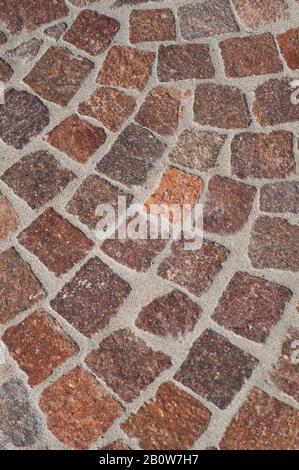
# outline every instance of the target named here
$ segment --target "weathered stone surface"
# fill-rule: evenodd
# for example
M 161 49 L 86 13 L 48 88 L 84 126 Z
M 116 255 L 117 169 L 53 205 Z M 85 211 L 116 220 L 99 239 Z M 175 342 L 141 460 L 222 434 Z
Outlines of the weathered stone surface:
M 292 397 L 299 402 L 299 362 L 298 358 L 299 342 L 299 330 L 291 327 L 288 331 L 283 343 L 281 352 L 278 361 L 271 371 L 270 376 L 273 383 L 284 393 Z
M 98 171 L 113 179 L 121 182 L 129 186 L 141 184 L 146 180 L 147 175 L 152 163 L 161 158 L 165 150 L 166 146 L 162 143 L 149 131 L 135 124 L 131 124 L 124 129 L 115 142 L 111 149 L 97 165 Z
M 103 435 L 113 423 L 115 419 L 122 414 L 122 409 L 119 404 L 108 395 L 96 382 L 91 374 L 81 368 L 77 367 L 62 377 L 56 382 L 45 389 L 41 396 L 40 403 L 41 409 L 46 416 L 49 428 L 56 437 L 66 446 L 77 449 L 87 449 L 95 440 Z
M 240 178 L 285 178 L 295 172 L 295 164 L 293 152 L 293 137 L 292 133 L 285 131 L 276 131 L 269 133 L 242 133 L 234 137 L 231 146 L 231 159 L 232 173 Z
M 296 450 L 299 444 L 299 440 L 297 431 L 299 424 L 299 414 L 298 410 L 281 402 L 275 398 L 270 396 L 261 390 L 255 388 L 249 394 L 246 400 L 226 430 L 220 444 L 221 450 Z
M 264 34 L 253 36 L 229 38 L 220 43 L 221 50 L 225 68 L 225 72 L 228 77 L 244 77 L 254 75 L 260 75 L 264 74 L 277 73 L 282 70 L 282 66 L 274 38 L 270 33 L 264 33 Z
M 2 59 L 0 57 L 0 82 L 6 83 L 10 80 L 13 75 L 13 70 L 9 64 Z
M 144 307 L 141 310 L 134 324 L 139 328 L 150 333 L 160 336 L 170 336 L 176 338 L 191 332 L 201 316 L 202 312 L 200 306 L 191 301 L 185 294 L 177 290 L 170 291 L 170 293 L 157 298 Z
M 244 27 L 255 28 L 262 27 L 271 23 L 274 23 L 281 20 L 285 20 L 289 18 L 288 6 L 284 0 L 232 0 L 235 8 L 238 14 L 239 20 Z
M 141 125 L 150 129 L 162 135 L 170 135 L 174 134 L 178 125 L 180 104 L 180 95 L 178 91 L 173 89 L 160 86 L 155 88 L 148 94 L 137 115 L 135 121 Z
M 129 36 L 131 43 L 158 41 L 167 41 L 174 40 L 176 36 L 175 20 L 172 11 L 169 9 L 160 9 L 156 10 L 133 10 L 130 15 L 129 19 L 130 27 Z
M 108 386 L 122 398 L 126 402 L 131 402 L 140 395 L 141 391 L 153 382 L 161 373 L 172 365 L 170 359 L 163 353 L 155 351 L 148 347 L 144 341 L 135 336 L 128 330 L 119 330 L 103 340 L 99 345 L 99 347 L 90 353 L 85 360 L 87 364 L 98 377 L 105 381 Z
M 293 295 L 287 288 L 252 275 L 242 272 L 237 272 L 230 281 L 217 306 L 212 317 L 220 325 L 232 331 L 236 334 L 257 342 L 264 342 L 273 326 L 278 322 L 284 311 L 286 305 Z
M 261 188 L 260 193 L 260 210 L 264 212 L 271 212 L 275 213 L 284 212 L 299 213 L 299 183 L 294 181 L 295 182 L 278 182 L 270 184 L 265 185 Z
M 1 240 L 7 237 L 9 233 L 17 227 L 18 223 L 18 218 L 12 206 L 5 196 L 4 197 L 0 192 L 0 240 Z
M 172 382 L 167 382 L 160 386 L 154 399 L 147 402 L 138 410 L 136 414 L 132 414 L 125 423 L 121 425 L 122 429 L 130 436 L 137 438 L 142 448 L 152 450 L 184 450 L 190 448 L 207 427 L 210 419 L 210 413 L 200 402 L 184 391 L 175 386 Z
M 53 21 L 67 15 L 68 9 L 64 1 L 65 0 L 44 0 L 40 1 L 34 0 L 28 0 L 24 3 L 17 0 L 0 0 L 0 21 L 2 21 L 10 32 L 15 35 L 25 30 L 32 31 L 43 24 Z
M 78 109 L 79 113 L 96 119 L 111 131 L 113 132 L 117 132 L 123 124 L 126 119 L 133 113 L 136 101 L 134 97 L 110 87 L 101 87 L 92 94 L 89 99 L 79 105 Z
M 138 49 L 122 46 L 113 46 L 108 52 L 102 67 L 100 70 L 97 82 L 101 84 L 118 86 L 123 88 L 136 89 L 141 91 L 146 85 L 151 73 L 153 61 L 155 57 L 155 53 L 142 51 Z
M 254 116 L 258 123 L 264 126 L 270 126 L 299 120 L 299 104 L 295 104 L 291 97 L 294 91 L 288 78 L 281 79 L 272 79 L 257 87 L 255 94 L 255 99 L 252 110 Z
M 0 431 L 3 437 L 8 440 L 14 446 L 18 448 L 32 445 L 36 443 L 41 434 L 41 422 L 40 418 L 30 402 L 29 395 L 23 383 L 19 379 L 13 378 L 0 385 Z
M 7 58 L 19 66 L 27 63 L 33 60 L 33 58 L 37 55 L 39 51 L 43 41 L 36 38 L 30 40 L 22 43 L 15 48 L 9 50 L 4 54 Z
M 214 167 L 219 153 L 226 139 L 225 135 L 218 134 L 214 132 L 206 132 L 193 129 L 187 129 L 181 133 L 174 148 L 168 157 L 171 161 L 180 165 L 201 171 L 205 171 Z
M 6 43 L 7 41 L 7 40 L 6 36 L 3 31 L 0 30 L 0 45 L 2 45 Z
M 78 116 L 74 114 L 65 119 L 48 133 L 46 137 L 47 141 L 54 147 L 66 153 L 71 158 L 79 163 L 83 164 L 87 162 L 89 158 L 93 155 L 100 146 L 103 145 L 106 139 L 105 129 L 94 126 L 88 122 L 79 118 Z
M 217 233 L 224 235 L 235 233 L 243 227 L 249 216 L 256 193 L 256 187 L 243 184 L 225 177 L 218 176 L 214 176 L 209 180 L 208 191 L 204 207 L 203 222 L 203 231 Z
M 253 226 L 248 252 L 249 257 L 253 266 L 258 269 L 262 269 L 269 268 L 299 272 L 299 225 L 293 225 L 284 219 L 276 217 L 272 218 L 267 216 L 262 216 L 258 218 Z
M 293 28 L 277 36 L 277 40 L 282 54 L 289 68 L 294 69 L 299 69 L 299 54 L 298 50 L 299 46 L 299 28 Z
M 4 104 L 0 104 L 0 137 L 5 143 L 14 147 L 17 149 L 22 149 L 32 138 L 37 136 L 49 123 L 49 112 L 46 106 L 35 96 L 25 91 L 19 91 L 14 89 L 10 89 L 5 92 Z
M 67 27 L 66 23 L 65 23 L 62 22 L 55 25 L 49 27 L 44 30 L 44 33 L 48 36 L 56 40 L 57 41 L 62 35 L 65 31 Z
M 75 354 L 76 348 L 72 342 L 66 336 L 55 321 L 44 312 L 39 311 L 32 314 L 19 324 L 11 327 L 6 330 L 3 336 L 3 340 L 13 358 L 26 373 L 28 376 L 28 382 L 30 386 L 34 386 L 44 381 L 53 371 L 56 367 Z
M 161 45 L 159 49 L 158 64 L 157 72 L 159 80 L 163 82 L 191 79 L 209 79 L 213 78 L 215 74 L 215 70 L 209 55 L 209 46 L 202 44 L 191 44 L 175 45 Z
M 219 85 L 211 83 L 205 83 L 207 84 L 198 85 L 195 91 L 194 112 L 194 120 L 201 125 L 207 125 L 215 127 L 228 129 L 243 128 L 249 127 L 250 123 L 250 119 L 244 95 L 238 88 L 225 85 Z
M 90 10 L 82 10 L 74 22 L 65 34 L 64 36 L 64 40 L 72 44 L 78 48 L 94 56 L 98 55 L 108 48 L 108 47 L 118 31 L 120 26 L 119 22 L 115 19 L 104 15 L 101 15 L 94 11 Z
M 234 397 L 241 389 L 245 381 L 249 379 L 258 361 L 254 358 L 229 342 L 227 339 L 211 330 L 206 330 L 193 344 L 186 359 L 175 376 L 175 379 L 181 382 L 186 386 L 190 388 L 196 393 L 211 401 L 222 409 L 226 408 L 231 402 Z
M 100 217 L 96 212 L 99 204 L 109 204 L 117 210 L 118 206 L 118 197 L 125 197 L 127 205 L 129 206 L 133 198 L 131 194 L 126 193 L 113 186 L 105 180 L 96 175 L 89 175 L 77 190 L 67 206 L 67 211 L 78 217 L 81 222 L 85 224 L 91 229 L 95 229 Z
M 0 258 L 0 323 L 4 323 L 13 318 L 18 314 L 26 310 L 32 306 L 39 300 L 44 297 L 44 291 L 39 281 L 37 280 L 27 264 L 22 260 L 16 251 L 12 247 L 6 251 L 1 253 Z
M 195 295 L 199 295 L 207 291 L 210 287 L 214 279 L 220 271 L 224 262 L 226 261 L 229 252 L 223 247 L 211 241 L 204 240 L 202 247 L 198 250 L 185 250 L 185 244 L 183 240 L 173 241 L 171 252 L 160 265 L 158 269 L 158 274 L 162 277 L 174 282 L 185 288 Z
M 54 157 L 46 151 L 41 150 L 25 156 L 6 171 L 1 178 L 7 185 L 11 187 L 17 196 L 25 200 L 32 209 L 37 209 L 52 199 L 62 191 L 75 176 L 73 173 L 62 167 Z
M 22 232 L 18 237 L 19 242 L 29 251 L 35 255 L 45 266 L 57 276 L 64 274 L 86 255 L 88 251 L 92 248 L 93 244 L 84 234 L 51 208 L 47 209 Z
M 88 59 L 74 56 L 68 49 L 60 47 L 51 46 L 34 66 L 27 76 L 24 78 L 24 82 L 32 88 L 38 95 L 47 100 L 61 106 L 66 106 L 77 91 L 81 83 L 93 68 L 93 64 Z
M 233 15 L 228 0 L 214 0 L 213 2 L 207 0 L 202 2 L 179 7 L 179 16 L 181 31 L 184 39 L 193 39 L 203 37 L 211 37 L 221 34 L 238 31 L 238 28 Z
M 130 286 L 98 258 L 92 258 L 78 271 L 73 279 L 63 287 L 63 288 L 51 302 L 51 306 L 64 318 L 84 335 L 89 336 L 106 327 L 110 320 L 117 312 L 120 306 L 128 296 L 131 290 Z

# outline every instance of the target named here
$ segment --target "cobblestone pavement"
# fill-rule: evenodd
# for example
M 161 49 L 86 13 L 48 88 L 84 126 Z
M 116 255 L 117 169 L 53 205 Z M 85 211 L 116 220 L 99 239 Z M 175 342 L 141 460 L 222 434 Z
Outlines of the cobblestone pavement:
M 97 0 L 0 0 L 0 79 L 6 86 L 0 109 L 0 348 L 0 448 L 37 449 L 82 448 L 103 449 L 299 449 L 299 403 L 299 223 L 298 140 L 299 106 L 293 81 L 299 78 L 299 1 L 293 0 Z M 107 240 L 99 244 L 94 231 L 98 221 L 96 209 L 99 202 L 115 204 L 119 195 L 126 195 L 129 202 L 195 203 L 201 195 L 205 196 L 204 218 L 205 240 L 200 250 L 184 251 L 180 241 L 148 240 Z

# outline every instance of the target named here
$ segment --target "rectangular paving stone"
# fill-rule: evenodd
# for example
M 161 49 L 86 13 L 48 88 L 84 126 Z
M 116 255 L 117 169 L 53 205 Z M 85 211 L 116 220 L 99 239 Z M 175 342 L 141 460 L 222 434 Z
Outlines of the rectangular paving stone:
M 42 131 L 50 122 L 49 113 L 48 109 L 37 97 L 26 91 L 20 91 L 12 88 L 5 91 L 4 98 L 4 103 L 0 105 L 0 138 L 8 145 L 12 146 L 17 149 L 21 149 L 31 141 L 35 137 L 39 135 Z
M 42 432 L 42 423 L 37 411 L 31 402 L 29 394 L 27 390 L 19 378 L 12 377 L 0 386 L 0 431 L 2 435 L 1 437 L 8 441 L 8 445 L 10 448 L 15 447 L 19 449 L 25 447 L 34 445 L 40 437 Z
M 299 330 L 290 326 L 287 332 L 283 342 L 281 351 L 277 362 L 270 372 L 270 376 L 271 380 L 280 390 L 293 398 L 299 403 L 299 352 Z
M 253 28 L 253 29 L 261 27 L 280 21 L 287 20 L 289 17 L 289 13 L 287 3 L 283 0 L 232 0 L 234 6 L 236 10 L 239 20 L 243 27 L 248 28 Z
M 79 367 L 76 367 L 53 384 L 44 390 L 40 399 L 40 407 L 46 417 L 49 429 L 63 444 L 70 448 L 79 449 L 86 449 L 96 440 L 103 435 L 118 417 L 122 414 L 122 407 L 100 387 L 90 373 Z
M 12 231 L 16 229 L 18 225 L 19 221 L 18 217 L 16 213 L 8 199 L 0 193 L 0 240 L 5 239 L 10 233 Z
M 78 112 L 82 115 L 88 116 L 96 119 L 111 131 L 116 133 L 133 112 L 135 108 L 136 101 L 134 97 L 110 87 L 100 87 L 86 101 L 81 103 L 78 108 Z
M 151 400 L 145 403 L 136 413 L 131 415 L 121 426 L 124 432 L 131 437 L 137 438 L 142 449 L 151 450 L 184 450 L 189 449 L 205 430 L 209 424 L 210 414 L 208 410 L 196 399 L 186 392 L 180 389 L 171 382 L 166 382 L 160 386 L 155 397 Z
M 255 100 L 253 104 L 252 110 L 254 117 L 259 124 L 263 126 L 271 126 L 295 121 L 299 120 L 299 103 L 295 103 L 292 97 L 294 90 L 291 85 L 291 81 L 287 78 L 283 78 L 281 79 L 271 79 L 263 84 L 258 86 L 255 92 Z
M 19 366 L 28 376 L 28 384 L 32 387 L 42 382 L 49 377 L 56 367 L 75 354 L 77 349 L 73 342 L 66 336 L 56 322 L 46 312 L 38 311 L 25 318 L 20 324 L 11 327 L 6 330 L 2 338 L 14 360 L 16 360 Z
M 130 13 L 129 20 L 129 38 L 131 43 L 147 42 L 154 41 L 168 41 L 176 39 L 176 33 L 175 20 L 172 11 L 169 9 L 158 9 L 156 10 L 134 10 Z
M 130 285 L 117 275 L 104 263 L 98 258 L 92 258 L 78 271 L 71 281 L 66 284 L 58 294 L 51 302 L 51 306 L 55 310 L 73 326 L 86 336 L 90 336 L 106 327 L 113 316 L 115 316 L 119 308 L 128 296 L 131 290 Z
M 154 162 L 161 158 L 167 146 L 158 140 L 151 132 L 135 124 L 129 124 L 121 133 L 118 137 L 108 153 L 101 160 L 97 165 L 97 170 L 114 180 L 118 181 L 129 186 L 143 184 L 146 180 L 148 173 Z
M 214 279 L 221 270 L 223 265 L 227 258 L 229 253 L 224 247 L 208 240 L 204 240 L 202 247 L 198 250 L 185 250 L 185 245 L 184 240 L 173 241 L 170 253 L 159 266 L 158 271 L 158 275 L 183 287 L 195 295 L 200 295 L 209 289 Z
M 135 121 L 141 125 L 163 136 L 172 135 L 174 134 L 177 128 L 179 120 L 180 100 L 180 94 L 177 90 L 170 88 L 159 86 L 152 89 L 146 97 L 137 114 Z
M 205 171 L 214 167 L 220 151 L 226 139 L 226 136 L 213 132 L 208 132 L 200 131 L 191 128 L 183 131 L 180 135 L 173 150 L 169 155 L 169 159 L 173 162 L 185 167 L 193 168 L 200 171 Z
M 231 163 L 232 173 L 240 178 L 285 178 L 295 173 L 295 163 L 293 151 L 293 136 L 291 132 L 283 131 L 274 131 L 270 133 L 243 133 L 239 134 L 233 138 L 231 146 Z
M 38 61 L 33 68 L 23 80 L 33 91 L 46 100 L 65 107 L 78 90 L 82 82 L 87 76 L 93 68 L 94 64 L 86 58 L 74 56 L 68 49 L 60 47 L 51 46 Z
M 98 377 L 105 381 L 106 384 L 126 402 L 130 402 L 137 398 L 144 389 L 149 385 L 164 371 L 172 365 L 169 357 L 159 351 L 155 351 L 148 347 L 144 341 L 132 334 L 130 330 L 124 329 L 118 331 L 107 337 L 100 343 L 98 348 L 92 351 L 87 357 L 85 362 Z
M 175 289 L 169 293 L 155 299 L 144 307 L 143 307 L 135 321 L 135 325 L 140 329 L 161 337 L 169 336 L 176 338 L 191 332 L 202 315 L 202 311 L 201 307 L 192 301 L 183 293 Z
M 252 208 L 253 202 L 257 191 L 255 187 L 243 184 L 225 177 L 215 175 L 209 181 L 203 215 L 203 229 L 207 232 L 217 233 L 221 235 L 225 235 L 235 233 L 242 229 L 242 228 L 247 221 Z
M 206 125 L 221 128 L 228 129 L 245 128 L 249 127 L 251 121 L 247 107 L 245 97 L 241 90 L 233 86 L 225 85 L 219 85 L 211 83 L 199 84 L 195 90 L 194 107 L 194 121 L 201 125 Z
M 144 89 L 148 81 L 151 74 L 153 61 L 156 53 L 143 51 L 139 49 L 117 45 L 110 48 L 98 75 L 97 83 L 107 85 L 131 89 L 135 89 L 140 91 Z
M 285 219 L 277 217 L 260 216 L 255 222 L 252 229 L 248 252 L 249 257 L 253 266 L 258 269 L 275 269 L 295 272 L 299 271 L 299 224 L 291 224 Z
M 265 34 L 245 37 L 235 37 L 229 38 L 220 43 L 220 47 L 224 64 L 226 76 L 231 77 L 243 77 L 257 75 L 276 73 L 282 71 L 282 66 L 274 38 L 270 33 L 263 33 Z
M 246 400 L 226 430 L 220 444 L 221 450 L 294 450 L 298 449 L 299 441 L 298 433 L 299 419 L 299 414 L 298 410 L 272 397 L 256 387 L 248 395 Z
M 94 56 L 98 55 L 108 48 L 111 42 L 116 35 L 120 27 L 119 23 L 116 19 L 103 15 L 98 14 L 96 11 L 88 10 L 82 10 L 79 14 L 71 26 L 64 35 L 64 40 L 72 44 L 76 47 Z
M 290 301 L 292 294 L 290 290 L 282 286 L 259 277 L 253 276 L 244 272 L 237 272 L 233 276 L 223 294 L 211 318 L 223 327 L 232 331 L 236 334 L 257 342 L 264 342 L 269 334 L 272 328 L 280 319 L 288 302 Z
M 299 213 L 299 182 L 295 181 L 293 182 L 277 182 L 270 184 L 265 185 L 261 188 L 260 193 L 260 210 L 264 212 L 281 213 L 281 212 L 286 213 L 288 212 L 293 213 Z
M 126 198 L 126 205 L 129 206 L 133 199 L 132 195 L 120 190 L 105 180 L 96 175 L 89 175 L 83 182 L 77 190 L 67 206 L 67 211 L 77 217 L 82 223 L 87 225 L 91 229 L 96 229 L 97 224 L 100 220 L 100 216 L 97 213 L 97 209 L 100 204 L 110 204 L 117 212 L 118 208 L 118 201 L 120 197 Z
M 21 258 L 14 248 L 10 248 L 0 254 L 0 323 L 5 323 L 20 313 L 31 307 L 38 301 L 43 298 L 45 294 L 41 284 L 32 272 L 29 266 Z
M 47 268 L 57 276 L 64 274 L 85 256 L 94 244 L 84 234 L 51 208 L 47 209 L 22 232 L 18 237 L 19 242 L 29 251 L 35 255 Z
M 75 177 L 73 173 L 60 165 L 58 161 L 50 154 L 46 150 L 41 150 L 25 156 L 6 171 L 1 178 L 9 187 L 11 187 L 16 195 L 27 202 L 32 209 L 36 209 L 48 202 L 60 193 Z
M 213 403 L 221 409 L 227 408 L 235 396 L 241 389 L 244 385 L 245 381 L 249 379 L 258 361 L 253 357 L 232 344 L 225 338 L 212 330 L 206 330 L 193 344 L 186 359 L 181 366 L 174 378 L 197 393 Z
M 159 80 L 163 82 L 192 79 L 210 79 L 215 77 L 215 70 L 210 57 L 208 45 L 200 44 L 186 44 L 182 45 L 174 44 L 169 45 L 161 45 L 159 48 L 157 72 Z
M 32 31 L 43 24 L 50 22 L 65 16 L 68 14 L 68 9 L 64 1 L 65 0 L 44 0 L 40 1 L 32 0 L 26 0 L 26 4 L 17 0 L 1 0 L 0 5 L 0 21 L 2 21 L 10 32 L 15 35 L 24 31 Z
M 213 37 L 222 34 L 239 31 L 230 7 L 229 1 L 225 0 L 214 0 L 213 2 L 207 0 L 202 2 L 179 7 L 179 16 L 181 32 L 184 39 L 194 39 L 204 37 Z
M 65 119 L 47 134 L 46 139 L 52 146 L 65 153 L 71 158 L 79 163 L 83 164 L 87 162 L 90 157 L 96 152 L 101 145 L 103 145 L 106 139 L 105 129 L 94 126 L 88 122 L 79 118 L 77 115 L 73 114 Z

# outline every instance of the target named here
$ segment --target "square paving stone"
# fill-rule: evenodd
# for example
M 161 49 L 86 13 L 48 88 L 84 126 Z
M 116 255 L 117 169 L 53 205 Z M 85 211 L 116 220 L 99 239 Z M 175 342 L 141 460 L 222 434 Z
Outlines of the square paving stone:
M 246 400 L 226 430 L 220 444 L 221 450 L 297 450 L 299 445 L 298 429 L 299 425 L 299 411 L 269 395 L 260 389 L 254 388 L 248 395 Z
M 0 385 L 0 431 L 3 437 L 8 440 L 9 447 L 15 446 L 16 448 L 20 448 L 34 445 L 40 437 L 42 432 L 42 422 L 36 410 L 30 401 L 29 393 L 26 388 L 20 380 L 16 378 L 12 378 Z
M 213 314 L 212 318 L 223 327 L 232 331 L 236 334 L 257 342 L 261 343 L 265 341 L 270 332 L 272 327 L 278 322 L 282 315 L 287 304 L 290 300 L 292 296 L 291 291 L 285 287 L 255 276 L 250 275 L 244 272 L 237 272 L 230 281 L 219 302 Z
M 172 365 L 169 357 L 159 351 L 155 351 L 148 347 L 144 341 L 132 334 L 130 330 L 123 329 L 115 332 L 100 343 L 98 348 L 91 352 L 87 357 L 85 362 L 97 376 L 106 382 L 106 384 L 126 402 L 130 402 L 139 396 L 141 392 L 157 378 L 161 373 Z
M 8 145 L 12 146 L 17 149 L 21 149 L 31 141 L 31 139 L 39 135 L 42 131 L 50 122 L 48 109 L 37 97 L 26 91 L 19 91 L 14 89 L 10 89 L 5 92 L 4 99 L 4 104 L 0 104 L 0 138 Z
M 96 152 L 101 145 L 103 145 L 106 139 L 106 135 L 104 129 L 94 126 L 88 122 L 79 118 L 77 115 L 71 115 L 65 119 L 48 133 L 46 137 L 47 140 L 52 146 L 65 153 L 71 158 L 79 163 L 83 164 L 87 162 L 90 157 Z
M 20 324 L 11 327 L 6 330 L 2 338 L 14 360 L 16 360 L 20 368 L 25 371 L 28 376 L 28 384 L 32 387 L 42 382 L 49 377 L 56 367 L 75 354 L 77 349 L 73 343 L 63 332 L 56 322 L 44 312 L 38 311 L 25 318 Z
M 261 188 L 260 193 L 260 210 L 264 212 L 281 213 L 286 213 L 288 212 L 297 214 L 299 211 L 299 182 L 296 181 L 292 182 L 283 181 L 265 185 Z
M 177 290 L 174 290 L 167 294 L 157 298 L 144 307 L 142 309 L 138 315 L 135 324 L 138 328 L 161 337 L 170 336 L 176 338 L 191 332 L 202 315 L 202 311 L 201 307 L 189 299 L 188 296 Z
M 195 295 L 200 295 L 209 289 L 214 279 L 221 270 L 223 265 L 227 258 L 229 253 L 227 249 L 220 245 L 208 240 L 204 240 L 201 248 L 196 250 L 186 250 L 184 240 L 173 241 L 171 248 L 171 253 L 162 262 L 158 269 L 158 275 L 183 287 Z
M 64 36 L 64 40 L 72 44 L 78 48 L 94 56 L 99 54 L 106 50 L 117 33 L 120 27 L 119 23 L 116 19 L 103 15 L 98 14 L 96 11 L 86 10 L 82 10 L 74 22 L 65 34 Z
M 145 403 L 136 413 L 131 415 L 121 426 L 124 432 L 131 437 L 137 438 L 141 447 L 147 450 L 184 450 L 189 449 L 205 430 L 209 424 L 210 418 L 210 413 L 199 401 L 183 390 L 180 389 L 171 382 L 161 384 L 155 397 L 151 400 Z
M 84 234 L 51 208 L 47 209 L 22 232 L 18 237 L 19 242 L 29 251 L 35 255 L 47 268 L 57 276 L 64 274 L 69 270 L 86 255 L 93 245 L 92 241 L 87 238 Z
M 158 41 L 167 41 L 174 40 L 176 36 L 175 20 L 172 11 L 169 9 L 158 9 L 156 10 L 133 10 L 130 15 L 129 20 L 129 37 L 131 43 Z
M 86 449 L 107 431 L 113 423 L 122 413 L 122 409 L 120 405 L 101 388 L 90 373 L 79 367 L 76 367 L 53 384 L 44 390 L 40 399 L 40 407 L 46 417 L 49 428 L 56 437 L 65 445 L 71 448 L 80 449 Z
M 25 263 L 14 249 L 11 248 L 0 254 L 0 323 L 4 323 L 13 318 L 18 314 L 33 306 L 37 301 L 44 297 L 44 291 L 40 283 L 32 272 L 29 266 Z
M 253 29 L 265 26 L 280 21 L 287 20 L 289 17 L 289 13 L 287 3 L 283 0 L 232 0 L 234 6 L 236 10 L 239 20 L 243 27 L 248 28 L 253 28 Z
M 58 195 L 75 177 L 73 173 L 61 166 L 57 160 L 50 154 L 47 151 L 41 150 L 25 156 L 6 171 L 1 178 L 7 185 L 11 187 L 16 195 L 27 202 L 32 209 L 37 209 Z
M 73 326 L 86 336 L 90 336 L 106 327 L 113 316 L 115 316 L 119 308 L 128 296 L 131 290 L 130 285 L 111 270 L 111 269 L 98 258 L 92 258 L 79 270 L 71 281 L 66 284 L 58 294 L 51 302 L 51 306 L 55 310 Z
M 82 82 L 87 76 L 95 65 L 86 58 L 74 56 L 68 49 L 60 47 L 51 46 L 38 61 L 28 75 L 24 78 L 24 82 L 31 87 L 33 91 L 46 100 L 65 107 L 78 90 Z
M 211 330 L 206 330 L 193 344 L 186 359 L 181 366 L 179 370 L 175 375 L 175 379 L 181 382 L 187 387 L 191 388 L 194 392 L 213 402 L 217 406 L 222 409 L 227 408 L 235 396 L 241 389 L 244 385 L 245 381 L 249 379 L 258 361 L 254 358 L 229 342 L 227 339 Z

